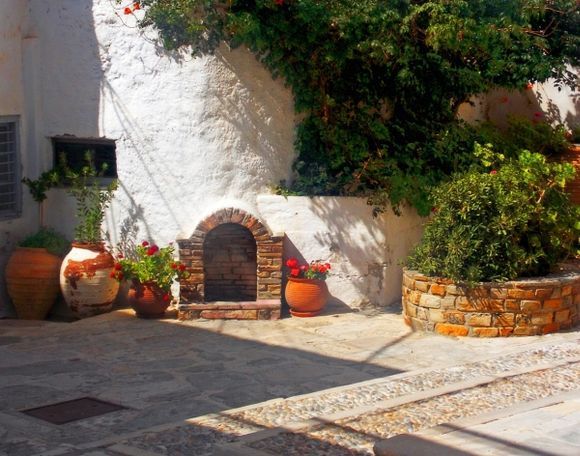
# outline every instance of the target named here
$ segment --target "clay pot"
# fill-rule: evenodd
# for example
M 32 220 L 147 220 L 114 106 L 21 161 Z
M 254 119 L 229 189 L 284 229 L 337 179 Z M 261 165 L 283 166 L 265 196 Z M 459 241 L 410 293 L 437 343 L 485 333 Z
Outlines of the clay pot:
M 30 320 L 41 320 L 45 318 L 57 298 L 59 291 L 59 271 L 62 261 L 60 257 L 50 253 L 45 248 L 37 248 L 17 247 L 12 254 L 7 264 L 5 273 L 8 293 L 14 305 L 18 318 Z
M 65 301 L 75 316 L 79 318 L 84 318 L 108 312 L 111 310 L 119 288 L 119 283 L 115 279 L 110 277 L 115 261 L 113 257 L 105 248 L 103 243 L 88 244 L 72 243 L 72 249 L 63 260 L 60 272 L 60 285 Z
M 135 310 L 137 317 L 144 318 L 162 318 L 170 304 L 171 299 L 169 294 L 163 290 L 155 283 L 143 283 L 138 282 L 133 283 L 128 293 L 128 304 Z
M 286 285 L 285 294 L 286 300 L 290 308 L 290 312 L 293 316 L 300 317 L 312 317 L 318 315 L 324 307 L 329 297 L 329 292 L 325 281 L 320 280 L 299 278 L 289 277 Z

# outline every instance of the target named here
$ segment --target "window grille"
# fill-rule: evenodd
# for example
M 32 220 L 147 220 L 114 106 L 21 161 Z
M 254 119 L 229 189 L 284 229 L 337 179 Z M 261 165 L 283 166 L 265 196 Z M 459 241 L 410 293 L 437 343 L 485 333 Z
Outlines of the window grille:
M 13 218 L 19 216 L 20 210 L 20 187 L 19 164 L 19 150 L 18 123 L 16 119 L 0 117 L 0 219 Z

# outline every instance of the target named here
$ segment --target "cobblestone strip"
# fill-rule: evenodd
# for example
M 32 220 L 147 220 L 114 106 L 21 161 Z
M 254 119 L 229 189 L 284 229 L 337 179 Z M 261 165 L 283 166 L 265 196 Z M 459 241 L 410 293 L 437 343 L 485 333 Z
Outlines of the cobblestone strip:
M 372 449 L 375 442 L 399 434 L 413 432 L 443 423 L 508 407 L 517 403 L 532 401 L 564 392 L 579 389 L 580 369 L 580 361 L 555 368 L 532 372 L 502 379 L 483 385 L 395 407 L 318 425 L 305 432 L 281 432 L 265 439 L 248 443 L 249 447 L 271 454 L 283 454 L 287 456 L 310 454 L 325 455 L 372 455 Z
M 547 347 L 538 347 L 504 355 L 494 359 L 479 361 L 460 366 L 404 374 L 282 400 L 275 400 L 265 404 L 250 406 L 218 414 L 214 414 L 191 419 L 186 424 L 162 431 L 153 430 L 123 443 L 164 455 L 194 454 L 199 455 L 211 454 L 217 446 L 227 446 L 245 436 L 253 434 L 252 438 L 263 436 L 263 432 L 270 434 L 274 428 L 294 429 L 293 423 L 302 427 L 323 417 L 341 422 L 340 417 L 351 415 L 357 410 L 366 410 L 370 413 L 386 402 L 401 407 L 410 402 L 425 400 L 436 394 L 456 393 L 458 389 L 471 388 L 481 383 L 494 382 L 499 377 L 545 368 L 580 360 L 580 344 L 574 341 Z M 317 454 L 344 454 L 357 454 L 352 446 L 346 449 L 307 437 L 308 445 L 316 445 Z M 276 436 L 263 441 L 302 439 L 301 434 L 295 433 L 279 434 L 275 431 Z M 301 444 L 301 451 L 311 451 Z

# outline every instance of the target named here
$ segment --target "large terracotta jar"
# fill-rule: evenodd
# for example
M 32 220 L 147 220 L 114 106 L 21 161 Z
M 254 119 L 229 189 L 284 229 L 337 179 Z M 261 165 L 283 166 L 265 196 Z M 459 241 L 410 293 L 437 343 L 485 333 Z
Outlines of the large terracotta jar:
M 7 264 L 5 274 L 8 294 L 15 308 L 18 318 L 30 320 L 40 320 L 45 318 L 57 298 L 59 291 L 59 272 L 62 260 L 59 256 L 50 253 L 44 248 L 17 247 L 12 254 Z
M 312 317 L 318 315 L 324 307 L 329 297 L 329 292 L 325 281 L 312 279 L 288 277 L 285 292 L 285 298 L 290 308 L 290 312 L 293 316 L 300 317 Z
M 75 316 L 79 318 L 84 318 L 104 313 L 111 310 L 119 288 L 119 282 L 110 276 L 115 262 L 113 257 L 105 248 L 103 243 L 82 244 L 73 242 L 71 250 L 63 260 L 60 273 L 60 285 L 65 301 Z
M 134 282 L 128 292 L 128 304 L 135 310 L 137 317 L 144 318 L 159 318 L 163 317 L 170 303 L 170 294 L 161 289 L 157 284 L 149 282 L 146 283 Z

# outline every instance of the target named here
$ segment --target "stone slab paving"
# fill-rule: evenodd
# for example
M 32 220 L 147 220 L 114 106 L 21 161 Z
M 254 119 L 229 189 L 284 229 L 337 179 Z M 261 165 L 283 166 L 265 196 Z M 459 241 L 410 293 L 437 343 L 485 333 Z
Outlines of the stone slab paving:
M 423 394 L 423 399 L 442 393 L 440 389 L 477 387 L 502 380 L 509 373 L 523 369 L 525 376 L 548 367 L 566 369 L 578 356 L 579 331 L 534 337 L 501 339 L 460 339 L 411 332 L 404 324 L 400 315 L 389 313 L 331 314 L 310 319 L 285 319 L 277 321 L 210 321 L 178 322 L 171 318 L 156 321 L 135 319 L 130 311 L 118 311 L 73 323 L 0 321 L 0 455 L 47 455 L 208 454 L 231 451 L 272 454 L 268 448 L 258 449 L 256 443 L 304 428 L 309 432 L 324 432 L 308 421 L 326 417 L 336 422 L 349 416 L 360 416 L 389 401 L 409 402 L 414 394 Z M 22 414 L 22 410 L 87 396 L 117 403 L 128 409 L 59 426 L 46 423 Z M 308 435 L 309 445 L 330 445 L 326 451 L 369 451 L 369 444 L 351 446 L 318 440 Z M 251 437 L 254 447 L 243 439 Z

